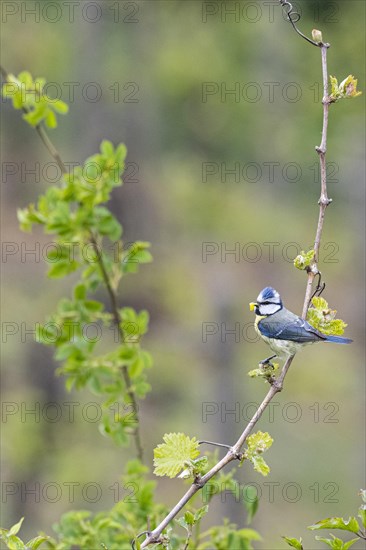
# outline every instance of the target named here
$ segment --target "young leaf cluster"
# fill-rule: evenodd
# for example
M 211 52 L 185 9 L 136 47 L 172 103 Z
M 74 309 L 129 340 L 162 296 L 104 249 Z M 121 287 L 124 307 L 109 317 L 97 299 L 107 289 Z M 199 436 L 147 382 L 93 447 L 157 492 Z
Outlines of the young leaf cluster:
M 358 511 L 358 516 L 361 521 L 361 526 L 356 517 L 352 516 L 347 519 L 339 517 L 332 517 L 321 520 L 307 528 L 313 531 L 316 530 L 328 529 L 345 531 L 358 536 L 348 541 L 344 541 L 333 534 L 330 534 L 331 538 L 316 536 L 316 540 L 323 542 L 333 550 L 347 550 L 355 543 L 360 540 L 366 540 L 366 490 L 361 490 L 360 493 L 363 502 Z M 301 537 L 300 539 L 287 537 L 283 537 L 289 546 L 298 550 L 304 550 Z
M 309 308 L 307 316 L 307 321 L 316 329 L 326 335 L 342 335 L 347 325 L 342 319 L 335 319 L 337 312 L 338 311 L 330 309 L 327 301 L 321 297 L 314 297 L 311 302 L 312 306 Z
M 18 534 L 25 518 L 21 518 L 19 522 L 18 522 L 9 529 L 0 528 L 0 540 L 3 540 L 7 548 L 11 550 L 35 550 L 39 548 L 42 544 L 44 542 L 50 538 L 44 535 L 37 536 L 25 543 L 18 537 Z
M 336 77 L 330 76 L 331 87 L 331 91 L 330 98 L 332 102 L 336 102 L 340 99 L 348 98 L 354 98 L 359 96 L 363 93 L 361 91 L 357 91 L 357 87 L 358 81 L 353 75 L 348 75 L 339 85 Z
M 8 74 L 8 80 L 3 86 L 2 93 L 4 97 L 11 98 L 14 109 L 22 109 L 24 112 L 23 117 L 31 126 L 36 127 L 43 121 L 47 127 L 52 128 L 57 127 L 57 118 L 56 114 L 66 114 L 68 111 L 68 105 L 60 99 L 52 99 L 44 92 L 44 88 L 46 81 L 44 78 L 33 78 L 29 72 L 23 71 L 16 76 Z
M 257 431 L 259 432 L 250 435 L 247 439 L 247 448 L 243 454 L 243 460 L 247 459 L 253 464 L 254 470 L 260 473 L 264 476 L 267 476 L 270 471 L 269 467 L 263 458 L 262 453 L 269 449 L 273 442 L 273 438 L 266 432 Z
M 307 252 L 302 251 L 294 260 L 294 265 L 297 269 L 302 270 L 308 270 L 313 263 L 315 255 L 315 250 L 312 249 Z
M 252 378 L 262 378 L 267 381 L 271 381 L 273 378 L 273 376 L 279 368 L 279 364 L 277 363 L 273 363 L 273 364 L 269 362 L 270 363 L 260 363 L 258 368 L 252 370 L 248 372 L 248 376 Z

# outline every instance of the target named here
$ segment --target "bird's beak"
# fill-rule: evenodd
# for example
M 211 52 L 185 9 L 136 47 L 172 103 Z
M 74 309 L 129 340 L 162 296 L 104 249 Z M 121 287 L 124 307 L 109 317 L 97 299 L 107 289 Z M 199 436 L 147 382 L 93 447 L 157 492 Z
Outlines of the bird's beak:
M 253 302 L 249 304 L 250 308 L 250 311 L 254 311 L 258 304 L 257 303 L 253 303 Z

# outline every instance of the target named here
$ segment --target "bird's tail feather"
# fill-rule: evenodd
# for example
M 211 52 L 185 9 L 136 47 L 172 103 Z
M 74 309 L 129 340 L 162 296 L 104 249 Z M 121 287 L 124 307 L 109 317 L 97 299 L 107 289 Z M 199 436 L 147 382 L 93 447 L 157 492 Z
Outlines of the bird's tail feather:
M 330 335 L 326 337 L 326 341 L 341 344 L 349 344 L 353 342 L 354 341 L 350 339 L 337 336 Z

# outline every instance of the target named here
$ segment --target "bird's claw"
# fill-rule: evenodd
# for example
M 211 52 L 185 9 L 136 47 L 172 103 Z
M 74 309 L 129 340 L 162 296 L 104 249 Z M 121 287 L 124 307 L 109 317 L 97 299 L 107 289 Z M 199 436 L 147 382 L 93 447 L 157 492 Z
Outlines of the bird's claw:
M 270 361 L 277 355 L 273 355 L 273 356 L 267 358 L 259 362 L 259 366 L 260 368 L 264 368 L 268 367 L 273 369 L 275 368 L 272 362 Z
M 273 363 L 269 360 L 264 360 L 259 363 L 259 367 L 262 368 L 270 368 L 274 369 L 274 367 Z

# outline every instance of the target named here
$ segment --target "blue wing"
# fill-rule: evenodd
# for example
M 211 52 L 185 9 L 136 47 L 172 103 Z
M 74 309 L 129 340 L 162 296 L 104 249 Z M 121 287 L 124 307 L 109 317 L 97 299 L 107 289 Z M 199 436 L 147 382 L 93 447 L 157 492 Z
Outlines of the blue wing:
M 271 338 L 292 341 L 300 343 L 309 343 L 327 339 L 327 337 L 318 331 L 306 321 L 285 309 L 282 309 L 281 311 L 262 320 L 258 323 L 258 327 L 262 335 Z

